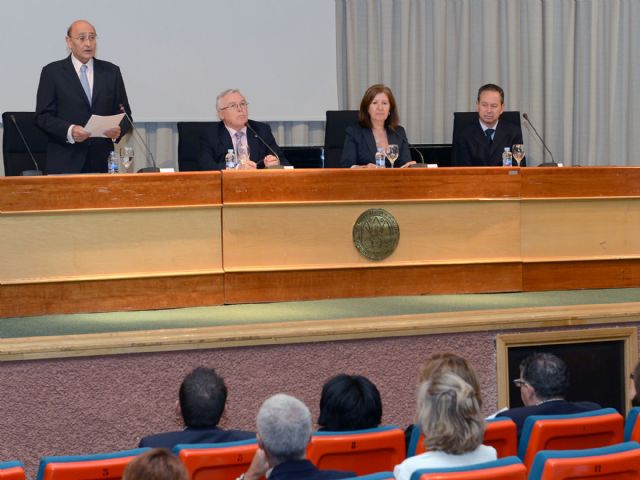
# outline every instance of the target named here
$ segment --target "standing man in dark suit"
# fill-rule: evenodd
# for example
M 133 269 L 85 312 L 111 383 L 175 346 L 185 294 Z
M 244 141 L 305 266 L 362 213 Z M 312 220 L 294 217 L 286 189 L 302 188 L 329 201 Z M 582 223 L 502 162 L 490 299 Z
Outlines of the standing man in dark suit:
M 502 154 L 506 146 L 510 148 L 515 144 L 523 144 L 521 129 L 508 122 L 499 120 L 504 110 L 504 90 L 496 84 L 487 84 L 479 88 L 476 106 L 480 122 L 471 124 L 459 134 L 454 143 L 454 166 L 502 166 Z
M 203 131 L 200 141 L 201 149 L 199 164 L 201 170 L 220 170 L 225 169 L 225 156 L 230 148 L 237 153 L 240 146 L 249 146 L 249 160 L 240 165 L 240 169 L 261 169 L 281 165 L 290 165 L 278 146 L 268 124 L 260 122 L 249 120 L 248 103 L 240 91 L 236 89 L 228 89 L 219 94 L 216 100 L 216 108 L 220 121 Z
M 218 428 L 218 424 L 224 412 L 227 398 L 227 388 L 222 377 L 217 374 L 214 369 L 199 367 L 188 374 L 184 379 L 180 387 L 178 408 L 185 426 L 184 430 L 168 432 L 148 436 L 141 439 L 138 447 L 165 448 L 171 449 L 177 444 L 229 442 L 250 439 L 255 439 L 255 433 L 237 430 L 227 430 Z
M 42 69 L 37 95 L 36 110 L 36 123 L 47 135 L 49 139 L 47 154 L 47 173 L 98 173 L 107 171 L 107 157 L 114 147 L 113 143 L 125 133 L 128 128 L 115 127 L 102 133 L 108 138 L 90 137 L 90 133 L 83 128 L 92 114 L 107 116 L 121 113 L 122 105 L 130 116 L 130 110 L 123 80 L 118 66 L 95 58 L 97 37 L 96 31 L 92 24 L 84 20 L 77 20 L 67 29 L 66 43 L 71 55 L 65 59 L 51 63 Z

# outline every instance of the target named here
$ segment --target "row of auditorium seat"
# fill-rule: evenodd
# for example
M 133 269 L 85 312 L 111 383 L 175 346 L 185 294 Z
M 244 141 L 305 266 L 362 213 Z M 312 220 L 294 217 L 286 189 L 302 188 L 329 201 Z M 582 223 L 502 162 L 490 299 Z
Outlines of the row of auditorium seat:
M 411 480 L 435 480 L 477 479 L 508 480 L 528 478 L 549 480 L 600 478 L 616 478 L 613 472 L 627 472 L 619 478 L 640 478 L 640 407 L 631 409 L 626 421 L 616 410 L 610 408 L 570 415 L 532 416 L 526 420 L 518 448 L 515 425 L 510 419 L 502 418 L 488 421 L 483 443 L 493 446 L 498 451 L 498 460 L 480 465 L 443 471 L 422 470 L 413 475 Z M 387 426 L 372 429 L 347 432 L 314 432 L 306 455 L 318 468 L 355 471 L 359 479 L 380 480 L 393 477 L 390 471 L 406 457 L 422 453 L 424 448 L 419 428 L 415 428 L 406 450 L 403 430 L 397 427 Z M 213 444 L 176 445 L 174 451 L 184 463 L 192 480 L 233 480 L 247 469 L 258 446 L 255 440 Z M 130 459 L 148 449 L 136 449 L 106 454 L 42 457 L 36 480 L 118 480 Z M 25 480 L 24 465 L 16 461 L 0 464 L 0 480 Z

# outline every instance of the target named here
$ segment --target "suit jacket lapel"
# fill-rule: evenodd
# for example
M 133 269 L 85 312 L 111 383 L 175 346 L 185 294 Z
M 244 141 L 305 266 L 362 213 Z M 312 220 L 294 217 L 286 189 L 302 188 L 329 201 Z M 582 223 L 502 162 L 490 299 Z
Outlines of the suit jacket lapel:
M 229 132 L 221 120 L 218 124 L 218 134 L 217 136 L 220 147 L 221 150 L 226 153 L 229 149 L 233 149 L 233 142 L 231 136 Z
M 373 131 L 371 128 L 367 128 L 366 130 L 365 128 L 365 138 L 366 144 L 370 153 L 369 158 L 373 159 L 374 158 L 377 151 L 377 148 L 374 135 L 373 136 Z
M 103 65 L 94 58 L 93 65 L 94 71 L 93 76 L 92 100 L 91 104 L 95 105 L 99 95 L 103 93 L 105 80 Z
M 63 68 L 64 74 L 68 77 L 69 83 L 79 96 L 86 102 L 87 106 L 90 106 L 89 101 L 80 82 L 80 79 L 74 67 L 70 55 L 64 64 Z M 95 81 L 95 70 L 94 72 L 94 83 Z

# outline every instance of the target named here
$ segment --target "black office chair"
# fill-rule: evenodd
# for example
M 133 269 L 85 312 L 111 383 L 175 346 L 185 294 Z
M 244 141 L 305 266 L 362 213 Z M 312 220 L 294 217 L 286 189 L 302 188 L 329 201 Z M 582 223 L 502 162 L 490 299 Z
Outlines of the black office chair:
M 323 147 L 317 146 L 282 146 L 280 148 L 287 159 L 292 166 L 297 169 L 302 168 L 324 168 L 324 151 Z
M 457 136 L 470 124 L 474 122 L 479 122 L 479 118 L 477 110 L 472 112 L 454 112 L 453 139 L 453 145 L 455 145 Z M 521 129 L 520 111 L 504 111 L 500 117 L 499 121 L 513 123 L 520 131 Z M 526 166 L 526 157 L 523 161 L 521 166 Z M 454 153 L 452 151 L 452 165 L 454 162 L 453 157 Z
M 3 134 L 3 158 L 4 162 L 5 176 L 20 176 L 24 172 L 36 170 L 44 171 L 46 164 L 46 156 L 48 139 L 45 133 L 34 124 L 35 112 L 5 112 L 2 114 Z M 38 165 L 35 165 L 12 119 L 13 116 L 20 129 Z
M 216 122 L 177 122 L 178 136 L 178 167 L 179 171 L 199 171 L 200 167 L 198 161 L 200 154 L 200 140 L 201 132 L 206 128 L 212 126 Z
M 358 123 L 358 110 L 342 110 L 340 111 L 326 111 L 325 138 L 324 152 L 325 158 L 324 164 L 325 168 L 341 168 L 340 162 L 345 138 L 345 129 L 349 126 Z

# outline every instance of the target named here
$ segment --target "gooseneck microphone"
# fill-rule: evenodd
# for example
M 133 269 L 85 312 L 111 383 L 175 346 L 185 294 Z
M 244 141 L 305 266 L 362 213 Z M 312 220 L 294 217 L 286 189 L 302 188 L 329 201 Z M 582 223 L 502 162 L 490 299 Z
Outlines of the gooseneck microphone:
M 10 117 L 30 157 L 35 167 L 35 170 L 25 170 L 21 172 L 21 176 L 40 176 L 44 173 L 40 170 L 36 160 L 17 122 L 14 114 L 11 114 Z
M 152 167 L 145 167 L 138 170 L 137 173 L 153 173 L 160 172 L 160 170 L 157 166 L 154 158 L 148 146 L 138 131 L 133 122 L 131 118 L 128 114 L 123 104 L 119 104 L 120 112 L 124 114 L 131 126 L 133 131 L 138 138 L 140 142 L 144 147 L 146 154 L 146 158 L 147 160 L 151 159 Z
M 253 133 L 254 137 L 258 139 L 277 159 L 279 164 L 277 167 L 267 167 L 270 168 L 284 168 L 282 167 L 284 166 L 280 165 L 280 160 L 279 156 L 257 132 L 253 129 L 249 123 L 248 121 L 246 124 L 247 129 L 251 131 Z M 261 163 L 265 160 L 263 158 L 256 163 Z
M 541 142 L 543 146 L 550 155 L 552 162 L 543 162 L 538 166 L 547 167 L 553 167 L 553 166 L 557 167 L 559 165 L 555 161 L 553 157 L 552 153 L 536 129 L 530 121 L 527 113 L 523 113 L 522 116 L 529 124 L 532 128 L 534 132 Z

